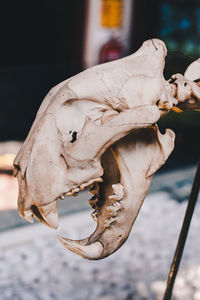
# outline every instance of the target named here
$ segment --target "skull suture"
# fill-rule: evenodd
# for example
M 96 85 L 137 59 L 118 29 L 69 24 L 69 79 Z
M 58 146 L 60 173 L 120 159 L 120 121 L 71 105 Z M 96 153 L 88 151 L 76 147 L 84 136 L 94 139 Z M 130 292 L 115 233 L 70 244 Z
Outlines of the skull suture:
M 59 236 L 59 240 L 69 249 L 89 259 L 99 259 L 107 256 L 114 252 L 124 243 L 128 236 L 142 204 L 151 182 L 153 174 L 164 164 L 174 147 L 174 133 L 168 129 L 164 135 L 160 133 L 156 123 L 161 116 L 177 105 L 183 104 L 185 100 L 196 101 L 192 108 L 199 108 L 200 88 L 188 76 L 186 81 L 180 74 L 166 82 L 163 76 L 163 70 L 167 51 L 164 43 L 157 39 L 145 41 L 137 52 L 123 59 L 93 67 L 61 83 L 51 90 L 41 105 L 31 130 L 14 163 L 14 170 L 19 182 L 19 191 L 18 206 L 21 216 L 32 223 L 34 216 L 41 222 L 53 228 L 58 227 L 57 200 L 65 195 L 74 195 L 89 186 L 93 196 L 89 202 L 95 210 L 93 216 L 97 223 L 97 227 L 94 233 L 88 238 L 79 241 L 75 241 Z M 187 87 L 183 84 L 187 81 Z

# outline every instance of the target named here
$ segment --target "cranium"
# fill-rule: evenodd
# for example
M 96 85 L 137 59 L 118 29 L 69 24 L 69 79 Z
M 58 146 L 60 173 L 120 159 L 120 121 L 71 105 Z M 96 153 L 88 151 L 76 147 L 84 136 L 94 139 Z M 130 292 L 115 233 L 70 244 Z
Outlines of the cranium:
M 93 217 L 97 222 L 97 227 L 94 233 L 88 238 L 75 242 L 59 235 L 59 239 L 65 247 L 89 259 L 99 259 L 107 256 L 114 252 L 124 243 L 128 236 L 142 204 L 151 182 L 153 174 L 164 164 L 174 147 L 174 132 L 168 129 L 165 134 L 161 134 L 156 124 L 160 117 L 178 104 L 184 102 L 184 96 L 176 99 L 179 91 L 178 86 L 173 78 L 166 82 L 163 76 L 163 70 L 167 51 L 164 43 L 157 39 L 146 41 L 137 52 L 125 58 L 93 67 L 61 83 L 52 89 L 44 100 L 38 112 L 29 134 L 14 162 L 14 171 L 18 178 L 19 184 L 19 191 L 18 206 L 20 215 L 31 223 L 34 216 L 41 222 L 53 228 L 58 228 L 57 200 L 67 195 L 75 195 L 81 190 L 89 187 L 93 196 L 89 202 L 94 209 Z M 188 77 L 188 85 L 194 84 Z

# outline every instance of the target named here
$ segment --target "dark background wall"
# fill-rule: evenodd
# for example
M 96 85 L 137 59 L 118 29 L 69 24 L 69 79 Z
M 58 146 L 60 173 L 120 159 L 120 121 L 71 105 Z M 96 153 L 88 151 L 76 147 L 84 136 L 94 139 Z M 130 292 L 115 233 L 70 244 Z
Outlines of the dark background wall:
M 74 1 L 56 0 L 12 1 L 8 0 L 1 3 L 1 14 L 0 18 L 1 38 L 0 73 L 0 140 L 19 139 L 24 139 L 33 121 L 36 112 L 42 100 L 49 89 L 61 81 L 73 75 L 81 70 L 82 49 L 85 14 L 85 1 L 79 0 Z

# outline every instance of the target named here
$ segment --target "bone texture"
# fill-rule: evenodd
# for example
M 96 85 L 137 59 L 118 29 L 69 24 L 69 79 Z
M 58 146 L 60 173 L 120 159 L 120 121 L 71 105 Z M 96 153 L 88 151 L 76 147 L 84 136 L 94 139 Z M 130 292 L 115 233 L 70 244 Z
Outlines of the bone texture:
M 171 109 L 179 111 L 190 109 L 198 109 L 200 105 L 200 88 L 197 82 L 199 77 L 199 60 L 190 65 L 184 76 L 180 74 L 173 75 L 167 82 L 163 76 L 163 72 L 167 50 L 165 45 L 161 40 L 153 39 L 145 42 L 137 52 L 125 58 L 90 68 L 61 83 L 51 90 L 42 103 L 28 136 L 14 162 L 14 174 L 18 177 L 19 187 L 18 207 L 21 217 L 32 223 L 34 218 L 56 230 L 58 226 L 58 215 L 57 211 L 58 199 L 76 194 L 88 187 L 92 196 L 88 203 L 94 208 L 92 216 L 97 225 L 95 232 L 89 237 L 82 240 L 74 241 L 62 236 L 58 236 L 61 243 L 70 250 L 88 259 L 101 259 L 115 252 L 127 239 L 147 192 L 154 174 L 165 162 L 173 149 L 175 135 L 169 128 L 163 135 L 156 124 L 160 117 L 168 113 Z

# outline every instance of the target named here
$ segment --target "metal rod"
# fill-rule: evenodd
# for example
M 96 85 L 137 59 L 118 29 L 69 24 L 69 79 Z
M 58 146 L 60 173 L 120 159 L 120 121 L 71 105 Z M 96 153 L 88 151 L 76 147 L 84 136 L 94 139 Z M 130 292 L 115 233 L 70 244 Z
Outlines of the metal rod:
M 163 300 L 170 300 L 172 295 L 173 288 L 175 280 L 179 267 L 183 252 L 186 240 L 190 225 L 194 210 L 198 197 L 200 186 L 200 161 L 199 161 L 196 172 L 188 203 L 183 223 L 181 231 L 174 256 L 171 266 L 170 272 L 168 278 L 167 285 L 164 296 Z

